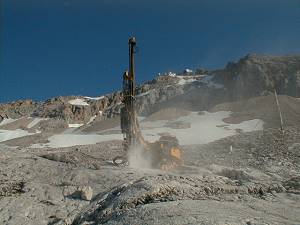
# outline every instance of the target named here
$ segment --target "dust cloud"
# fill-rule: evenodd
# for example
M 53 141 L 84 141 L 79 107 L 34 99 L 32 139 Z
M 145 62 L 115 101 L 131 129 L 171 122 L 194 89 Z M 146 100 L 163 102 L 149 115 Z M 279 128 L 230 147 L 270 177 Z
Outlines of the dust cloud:
M 151 155 L 145 154 L 144 148 L 143 150 L 142 146 L 137 145 L 129 149 L 128 156 L 127 156 L 128 158 L 129 166 L 133 168 L 146 169 L 152 169 L 152 160 L 150 156 Z

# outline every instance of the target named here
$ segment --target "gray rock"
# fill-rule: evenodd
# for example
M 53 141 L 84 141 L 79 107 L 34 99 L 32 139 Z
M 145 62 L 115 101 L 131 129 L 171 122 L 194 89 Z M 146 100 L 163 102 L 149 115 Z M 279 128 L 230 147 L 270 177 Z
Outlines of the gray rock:
M 65 197 L 78 198 L 82 199 L 83 200 L 90 201 L 92 199 L 93 195 L 93 189 L 89 186 L 81 186 L 77 187 L 73 186 L 65 186 L 63 190 L 63 194 Z
M 87 186 L 82 186 L 84 187 L 80 187 L 78 190 L 80 191 L 81 195 L 81 199 L 89 201 L 92 199 L 93 195 L 93 189 L 91 187 Z

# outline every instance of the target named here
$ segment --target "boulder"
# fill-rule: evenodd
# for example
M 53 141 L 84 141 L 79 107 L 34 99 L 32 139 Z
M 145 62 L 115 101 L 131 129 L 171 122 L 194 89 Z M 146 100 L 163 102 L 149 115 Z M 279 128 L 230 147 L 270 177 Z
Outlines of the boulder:
M 77 187 L 73 186 L 65 186 L 63 190 L 63 195 L 66 197 L 74 198 L 89 201 L 92 199 L 93 193 L 93 189 L 89 186 L 81 186 Z

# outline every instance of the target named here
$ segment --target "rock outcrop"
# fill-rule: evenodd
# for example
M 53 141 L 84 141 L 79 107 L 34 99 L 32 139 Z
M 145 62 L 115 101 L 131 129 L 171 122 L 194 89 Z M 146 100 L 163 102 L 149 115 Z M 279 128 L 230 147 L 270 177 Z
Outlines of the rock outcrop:
M 190 74 L 168 74 L 157 77 L 151 81 L 145 83 L 137 88 L 137 102 L 139 114 L 148 115 L 162 108 L 175 106 L 193 110 L 206 110 L 218 104 L 226 102 L 247 99 L 252 97 L 268 95 L 276 90 L 278 94 L 296 97 L 300 97 L 300 56 L 270 56 L 248 55 L 235 63 L 228 63 L 225 69 L 213 71 L 199 70 Z M 118 91 L 99 98 L 93 98 L 78 96 L 59 97 L 50 99 L 44 102 L 34 102 L 30 100 L 21 101 L 5 104 L 0 104 L 0 122 L 5 118 L 18 118 L 26 116 L 43 117 L 59 119 L 64 120 L 69 123 L 88 123 L 92 118 L 98 120 L 114 117 L 119 114 L 121 106 L 122 93 Z M 86 104 L 70 104 L 69 100 L 80 99 L 84 100 Z
M 241 59 L 236 63 L 228 63 L 225 69 L 214 72 L 218 81 L 224 84 L 228 91 L 231 100 L 236 100 L 265 95 L 271 92 L 272 94 L 275 88 L 278 94 L 287 95 L 298 97 L 300 96 L 300 56 L 268 56 L 250 54 Z
M 8 118 L 19 118 L 23 116 L 27 116 L 32 114 L 36 108 L 40 105 L 40 103 L 34 102 L 31 100 L 21 100 L 17 101 L 5 104 L 0 104 L 0 123 L 3 119 Z

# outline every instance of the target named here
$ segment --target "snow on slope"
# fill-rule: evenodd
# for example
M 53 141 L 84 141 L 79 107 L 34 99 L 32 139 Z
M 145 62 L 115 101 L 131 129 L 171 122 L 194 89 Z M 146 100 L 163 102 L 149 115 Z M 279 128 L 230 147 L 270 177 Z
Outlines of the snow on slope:
M 150 91 L 146 91 L 148 92 L 145 92 L 135 96 L 135 97 L 140 98 L 138 97 L 142 97 L 150 94 Z
M 87 124 L 89 124 L 93 122 L 96 118 L 98 116 L 94 115 L 96 116 L 92 116 L 88 122 Z M 102 114 L 101 112 L 100 114 Z
M 75 123 L 73 124 L 68 124 L 68 127 L 71 128 L 78 128 L 84 125 L 84 123 Z M 87 124 L 89 124 L 93 122 L 96 118 L 97 116 L 96 115 L 91 117 L 90 118 L 90 119 Z M 99 111 L 100 114 L 103 112 Z
M 177 84 L 180 85 L 184 85 L 197 81 L 196 77 L 194 76 L 177 76 L 179 79 L 180 77 L 180 79 Z
M 71 128 L 78 128 L 84 125 L 85 124 L 68 124 L 68 127 Z
M 159 134 L 164 133 L 168 133 L 177 137 L 180 144 L 184 145 L 195 144 L 204 144 L 223 138 L 237 134 L 236 128 L 246 132 L 263 129 L 263 121 L 256 119 L 243 122 L 239 124 L 228 124 L 222 121 L 226 118 L 230 116 L 231 112 L 221 111 L 213 113 L 205 112 L 204 111 L 204 115 L 199 115 L 195 112 L 188 116 L 181 117 L 173 122 L 179 121 L 191 123 L 191 128 L 183 129 L 176 129 L 165 127 L 167 121 L 160 121 L 141 123 L 142 133 L 145 139 L 149 141 L 153 142 L 159 139 Z
M 95 97 L 90 97 L 86 96 L 83 98 L 91 100 L 100 100 L 104 98 L 105 98 L 105 96 Z
M 225 87 L 221 84 L 216 83 L 213 81 L 211 80 L 215 77 L 211 75 L 195 75 L 193 76 L 178 76 L 176 77 L 180 78 L 177 84 L 180 85 L 184 85 L 195 82 L 199 82 L 205 84 L 209 87 L 218 89 L 223 88 Z
M 87 102 L 86 103 L 84 99 L 80 99 L 79 98 L 71 100 L 68 102 L 73 105 L 88 106 L 89 104 Z
M 6 118 L 0 122 L 0 126 L 8 124 L 13 122 L 17 120 L 17 119 Z
M 164 126 L 171 121 L 163 120 L 159 120 L 151 122 L 141 122 L 140 125 L 144 138 L 148 141 L 153 142 L 159 139 L 160 135 L 163 133 L 168 133 L 177 137 L 181 145 L 200 144 L 204 144 L 223 138 L 237 134 L 237 129 L 246 132 L 258 130 L 263 130 L 263 121 L 256 119 L 243 122 L 239 124 L 228 124 L 222 120 L 230 116 L 231 112 L 223 111 L 213 113 L 205 112 L 200 115 L 196 112 L 192 112 L 190 115 L 181 117 L 171 122 L 179 122 L 179 121 L 192 124 L 190 128 L 180 129 L 176 129 Z M 123 140 L 122 134 L 107 134 L 103 135 L 95 134 L 84 134 L 64 133 L 55 135 L 49 138 L 49 143 L 45 144 L 36 144 L 32 146 L 33 148 L 48 147 L 54 148 L 59 147 L 68 147 L 78 145 L 94 144 L 106 141 L 119 140 Z
M 94 144 L 107 141 L 118 140 L 122 140 L 122 135 L 120 134 L 100 135 L 94 134 L 82 135 L 84 134 L 58 134 L 60 135 L 55 135 L 51 137 L 47 140 L 50 142 L 46 144 L 35 144 L 30 147 L 35 148 L 40 148 L 47 147 L 54 148 L 65 147 L 69 147 L 79 145 L 85 145 Z
M 0 128 L 0 142 L 2 142 L 13 139 L 17 138 L 31 135 L 36 134 L 34 133 L 30 133 L 27 131 L 19 129 L 13 130 L 1 130 Z
M 31 128 L 38 124 L 40 122 L 45 120 L 49 120 L 46 118 L 34 118 L 34 120 L 26 126 L 28 127 L 26 128 Z

